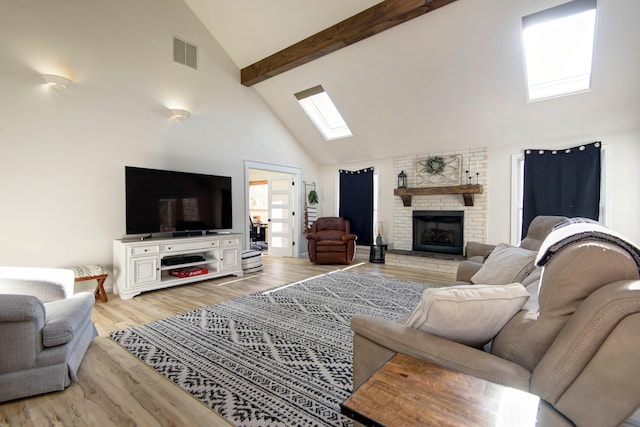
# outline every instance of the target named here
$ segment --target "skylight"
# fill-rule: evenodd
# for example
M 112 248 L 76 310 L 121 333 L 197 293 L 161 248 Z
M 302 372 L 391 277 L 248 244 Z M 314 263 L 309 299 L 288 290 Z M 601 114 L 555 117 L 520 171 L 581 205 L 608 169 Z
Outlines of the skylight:
M 591 85 L 592 57 L 594 48 L 596 13 L 596 0 L 576 0 L 522 18 L 524 47 L 529 100 L 537 100 L 589 90 Z
M 352 136 L 351 132 L 345 121 L 328 95 L 320 85 L 295 94 L 295 96 L 303 109 L 327 141 Z

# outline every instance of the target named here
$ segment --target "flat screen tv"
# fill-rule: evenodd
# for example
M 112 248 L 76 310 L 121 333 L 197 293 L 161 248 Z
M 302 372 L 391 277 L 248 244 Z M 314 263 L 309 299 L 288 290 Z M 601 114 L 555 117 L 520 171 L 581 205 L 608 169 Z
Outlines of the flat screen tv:
M 232 228 L 232 196 L 231 177 L 153 169 L 125 166 L 126 212 L 126 234 L 143 234 L 173 232 L 202 231 L 228 230 Z

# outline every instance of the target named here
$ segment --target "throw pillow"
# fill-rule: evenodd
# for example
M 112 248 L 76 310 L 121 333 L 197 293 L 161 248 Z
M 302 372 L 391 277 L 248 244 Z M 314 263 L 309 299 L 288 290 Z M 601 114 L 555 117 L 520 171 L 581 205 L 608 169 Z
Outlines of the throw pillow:
M 478 272 L 471 277 L 471 282 L 475 284 L 502 285 L 517 282 L 522 282 L 528 274 L 532 272 L 535 267 L 534 262 L 537 255 L 537 251 L 532 251 L 504 244 L 499 244 L 491 253 Z
M 464 344 L 475 347 L 480 347 L 489 342 L 522 307 L 529 297 L 525 287 L 518 283 L 496 286 L 488 285 L 465 285 L 440 288 L 429 288 L 424 291 L 420 302 L 410 315 L 405 324 L 411 327 Z

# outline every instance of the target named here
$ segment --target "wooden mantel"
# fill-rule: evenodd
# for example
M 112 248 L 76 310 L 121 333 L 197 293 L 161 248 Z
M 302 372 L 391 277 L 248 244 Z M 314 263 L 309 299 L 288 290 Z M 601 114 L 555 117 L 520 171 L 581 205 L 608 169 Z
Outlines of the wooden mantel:
M 462 194 L 465 206 L 474 206 L 473 194 L 482 194 L 483 190 L 482 185 L 475 184 L 477 185 L 465 185 L 453 186 L 431 187 L 409 188 L 398 188 L 394 190 L 394 195 L 401 196 L 404 206 L 411 206 L 412 196 L 427 195 L 456 194 Z

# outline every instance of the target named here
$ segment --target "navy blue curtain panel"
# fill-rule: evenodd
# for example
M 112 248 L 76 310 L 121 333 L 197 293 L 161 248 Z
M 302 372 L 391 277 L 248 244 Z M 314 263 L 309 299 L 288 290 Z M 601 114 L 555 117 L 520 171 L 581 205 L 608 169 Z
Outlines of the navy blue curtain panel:
M 339 216 L 349 220 L 352 233 L 358 237 L 356 243 L 362 245 L 371 245 L 373 242 L 373 178 L 374 168 L 372 167 L 356 171 L 352 171 L 340 170 L 340 187 Z
M 571 217 L 584 217 L 598 221 L 599 215 L 601 171 L 601 142 L 593 143 L 563 150 L 525 150 L 522 236 L 525 237 L 530 223 L 537 215 L 557 215 Z

